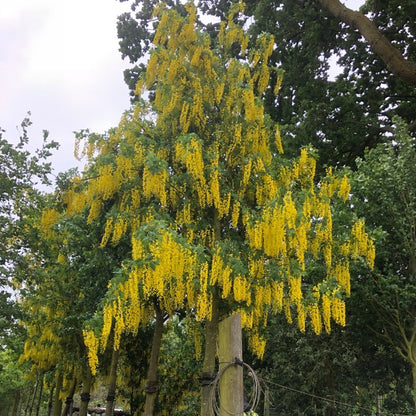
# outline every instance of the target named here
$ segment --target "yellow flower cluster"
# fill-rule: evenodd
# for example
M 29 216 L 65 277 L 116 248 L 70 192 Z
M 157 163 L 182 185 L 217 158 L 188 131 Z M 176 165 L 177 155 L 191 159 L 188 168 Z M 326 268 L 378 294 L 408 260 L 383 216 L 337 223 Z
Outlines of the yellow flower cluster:
M 47 209 L 42 212 L 41 223 L 41 227 L 42 231 L 47 232 L 49 232 L 52 226 L 56 223 L 60 216 L 59 212 L 54 209 Z
M 208 278 L 209 274 L 208 267 L 209 267 L 207 261 L 201 265 L 200 272 L 199 282 L 200 288 L 198 296 L 197 294 L 196 311 L 196 316 L 197 320 L 202 320 L 204 319 L 211 320 L 212 314 L 212 294 L 208 290 Z
M 113 171 L 112 167 L 104 164 L 101 168 L 96 178 L 92 179 L 89 184 L 89 193 L 92 195 L 100 195 L 103 200 L 106 200 L 112 197 L 119 188 L 120 184 L 122 178 L 118 175 L 116 171 Z
M 344 290 L 346 294 L 346 295 L 350 295 L 351 290 L 350 279 L 349 262 L 345 261 L 341 262 L 338 262 L 335 267 L 333 273 L 336 277 L 336 278 L 340 285 Z
M 97 219 L 102 209 L 103 205 L 103 204 L 100 198 L 95 198 L 92 202 L 89 210 L 89 214 L 87 220 L 87 224 L 90 224 Z
M 261 187 L 267 183 L 269 188 L 282 189 L 287 190 L 278 203 L 262 189 L 257 189 L 257 201 L 266 206 L 260 215 L 244 215 L 243 218 L 248 242 L 253 250 L 260 250 L 271 259 L 275 259 L 286 272 L 286 277 L 280 282 L 274 282 L 272 298 L 277 298 L 276 302 L 272 302 L 274 311 L 281 310 L 283 305 L 288 321 L 292 320 L 291 305 L 295 306 L 299 328 L 305 331 L 305 319 L 309 316 L 313 330 L 320 334 L 322 325 L 329 331 L 331 318 L 340 325 L 345 325 L 345 303 L 337 293 L 350 294 L 350 277 L 348 257 L 364 256 L 372 266 L 374 255 L 374 244 L 365 231 L 363 222 L 359 221 L 352 227 L 352 240 L 336 248 L 332 239 L 332 228 L 331 199 L 336 196 L 344 200 L 348 197 L 350 189 L 346 176 L 340 179 L 328 170 L 326 179 L 320 183 L 317 192 L 314 184 L 315 166 L 314 161 L 304 149 L 298 161 L 291 166 L 283 168 L 276 181 L 268 174 L 263 175 L 263 180 L 257 182 L 257 186 Z M 297 274 L 292 274 L 289 259 L 296 259 L 300 270 L 306 270 L 306 254 L 315 258 L 322 256 L 326 265 L 328 278 L 335 277 L 339 285 L 332 294 L 317 295 L 316 303 L 307 304 L 302 291 L 302 277 Z M 265 289 L 256 287 L 255 291 L 261 302 L 254 300 L 255 310 L 250 320 L 256 325 L 256 315 L 264 314 L 264 306 L 269 304 Z M 300 200 L 293 199 L 292 186 L 298 184 L 309 192 Z M 253 278 L 259 274 L 252 265 L 249 272 Z M 284 297 L 284 289 L 286 285 L 288 297 Z M 259 165 L 256 170 L 262 172 Z
M 127 223 L 121 216 L 118 216 L 115 223 L 113 227 L 112 242 L 115 245 L 117 245 L 123 235 L 126 233 L 128 224 Z
M 222 288 L 222 298 L 225 299 L 228 297 L 231 292 L 232 288 L 232 276 L 231 278 L 232 271 L 231 267 L 225 263 L 221 255 L 219 250 L 217 249 L 212 256 L 210 278 L 209 282 L 210 286 L 214 286 L 218 283 Z
M 231 225 L 233 228 L 237 228 L 240 215 L 240 202 L 237 200 L 235 200 L 233 204 L 231 218 Z
M 310 317 L 311 326 L 314 333 L 318 335 L 321 333 L 322 329 L 322 324 L 321 313 L 318 304 L 313 304 L 308 306 L 308 314 Z
M 240 275 L 239 275 L 237 276 L 236 276 L 233 282 L 233 290 L 234 300 L 237 302 L 246 302 L 248 306 L 249 306 L 251 302 L 250 283 L 246 278 Z
M 175 152 L 176 162 L 184 164 L 187 170 L 194 180 L 196 190 L 199 202 L 202 207 L 207 206 L 209 194 L 207 185 L 204 174 L 204 162 L 202 156 L 202 145 L 200 141 L 196 139 L 196 137 L 192 136 L 190 142 L 178 141 L 176 143 Z
M 149 297 L 153 295 L 157 295 L 166 311 L 170 311 L 183 306 L 185 299 L 185 293 L 188 282 L 192 282 L 195 274 L 196 256 L 193 252 L 174 240 L 169 232 L 164 232 L 159 240 L 150 245 L 149 250 L 156 265 L 152 268 L 141 269 L 142 274 L 139 283 L 143 288 L 144 294 Z
M 350 184 L 346 175 L 344 175 L 342 179 L 340 181 L 338 189 L 338 196 L 345 202 L 349 196 L 351 188 Z
M 167 201 L 166 183 L 168 178 L 168 171 L 163 170 L 153 173 L 145 165 L 143 173 L 143 198 L 149 199 L 153 196 L 157 197 L 162 205 L 166 207 Z
M 241 53 L 244 54 L 247 50 L 249 40 L 242 27 L 234 23 L 234 17 L 240 12 L 244 10 L 244 4 L 241 2 L 237 2 L 232 4 L 228 17 L 228 21 L 221 23 L 218 37 L 221 45 L 223 45 L 226 51 L 230 52 L 232 47 L 234 43 L 238 43 L 241 47 Z
M 274 45 L 274 41 L 273 37 L 267 34 L 262 34 L 257 38 L 256 46 L 250 57 L 250 61 L 252 65 L 257 67 L 257 71 L 253 74 L 253 82 L 257 84 L 257 91 L 260 96 L 266 89 L 269 84 L 270 71 L 267 64 L 268 60 L 272 53 Z M 256 65 L 261 61 L 260 65 Z
M 263 358 L 265 350 L 266 342 L 259 334 L 258 332 L 254 331 L 253 331 L 249 333 L 249 346 L 251 350 L 252 350 L 254 354 L 261 359 Z
M 83 333 L 84 343 L 87 348 L 88 352 L 89 365 L 93 374 L 96 374 L 96 370 L 98 365 L 98 348 L 99 344 L 98 340 L 93 331 L 89 330 L 83 330 Z
M 115 300 L 106 304 L 103 310 L 103 326 L 101 330 L 101 336 L 99 340 L 93 339 L 91 333 L 85 333 L 85 341 L 91 354 L 90 363 L 93 364 L 99 347 L 104 349 L 114 323 L 114 348 L 118 350 L 122 332 L 135 332 L 141 323 L 146 321 L 152 314 L 148 301 L 156 294 L 162 308 L 170 313 L 177 308 L 183 307 L 186 297 L 187 290 L 191 288 L 195 273 L 196 255 L 174 240 L 169 232 L 162 232 L 160 237 L 149 248 L 155 267 L 133 267 L 128 272 L 128 279 L 116 286 L 119 294 Z M 195 306 L 201 319 L 209 318 L 211 312 L 210 307 L 210 295 L 207 291 L 208 284 L 207 266 L 201 269 L 201 290 Z M 145 252 L 141 241 L 132 237 L 133 259 L 143 259 Z
M 306 328 L 306 312 L 305 308 L 302 304 L 298 304 L 297 307 L 297 320 L 300 331 L 304 333 Z
M 283 80 L 283 71 L 277 71 L 276 81 L 274 89 L 274 93 L 276 96 L 281 87 Z
M 31 374 L 36 374 L 37 369 L 43 371 L 48 370 L 60 360 L 63 356 L 63 352 L 60 343 L 60 339 L 53 332 L 50 326 L 45 325 L 42 329 L 42 333 L 40 334 L 35 332 L 33 328 L 28 328 L 28 336 L 24 346 L 24 350 L 22 354 L 19 358 L 19 363 L 21 364 L 26 361 L 31 361 L 33 363 L 31 370 Z
M 352 256 L 356 259 L 359 256 L 365 256 L 367 259 L 372 268 L 374 264 L 375 254 L 375 248 L 373 240 L 369 237 L 364 228 L 364 220 L 359 220 L 352 226 L 352 235 L 353 239 L 351 243 Z
M 101 248 L 106 246 L 109 239 L 113 230 L 113 217 L 109 217 L 106 222 L 105 230 L 100 245 Z

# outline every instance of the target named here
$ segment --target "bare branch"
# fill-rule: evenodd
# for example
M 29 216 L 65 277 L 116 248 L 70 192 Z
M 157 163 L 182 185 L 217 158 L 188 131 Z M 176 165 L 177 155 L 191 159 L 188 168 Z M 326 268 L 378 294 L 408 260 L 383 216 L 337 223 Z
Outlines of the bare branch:
M 401 52 L 391 44 L 387 38 L 381 33 L 373 22 L 361 13 L 350 9 L 345 6 L 338 0 L 318 0 L 319 3 L 335 17 L 354 28 L 357 29 L 370 45 L 375 53 L 382 59 L 389 71 L 401 79 L 410 84 L 416 84 L 416 63 L 405 59 Z

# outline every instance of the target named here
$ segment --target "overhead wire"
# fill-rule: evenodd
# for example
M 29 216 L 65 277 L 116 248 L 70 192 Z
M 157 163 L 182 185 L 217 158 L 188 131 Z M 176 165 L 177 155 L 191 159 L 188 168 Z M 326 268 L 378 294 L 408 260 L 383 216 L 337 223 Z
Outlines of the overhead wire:
M 362 410 L 370 412 L 374 412 L 375 409 L 359 405 L 343 402 L 333 399 L 306 392 L 290 387 L 282 385 L 264 378 L 258 377 L 259 382 L 261 382 L 265 385 L 272 385 L 299 394 L 307 396 L 336 405 Z M 410 414 L 394 413 L 394 415 L 389 414 L 389 416 L 413 416 Z M 382 416 L 388 414 L 380 410 L 376 414 L 378 416 Z M 261 389 L 263 395 L 265 394 L 263 389 Z

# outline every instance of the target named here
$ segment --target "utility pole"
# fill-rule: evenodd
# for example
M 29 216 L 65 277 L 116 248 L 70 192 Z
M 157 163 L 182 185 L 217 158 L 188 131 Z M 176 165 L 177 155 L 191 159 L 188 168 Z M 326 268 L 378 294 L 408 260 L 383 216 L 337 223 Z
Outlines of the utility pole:
M 220 407 L 220 416 L 238 415 L 243 416 L 243 411 L 244 394 L 243 391 L 243 366 L 236 364 L 231 365 L 229 363 L 242 362 L 242 341 L 241 318 L 240 314 L 235 314 L 219 322 L 219 339 L 218 343 L 219 371 L 223 370 L 219 383 Z

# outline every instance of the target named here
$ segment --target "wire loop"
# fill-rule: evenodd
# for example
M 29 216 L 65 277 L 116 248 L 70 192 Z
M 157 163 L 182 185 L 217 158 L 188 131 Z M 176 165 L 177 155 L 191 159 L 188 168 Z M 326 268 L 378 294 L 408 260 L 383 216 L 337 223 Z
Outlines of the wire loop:
M 221 401 L 220 393 L 219 388 L 219 382 L 225 371 L 232 366 L 237 365 L 241 366 L 248 371 L 249 376 L 251 376 L 253 380 L 253 387 L 252 392 L 249 403 L 251 409 L 255 411 L 259 403 L 260 397 L 259 391 L 261 390 L 258 377 L 255 371 L 247 364 L 237 358 L 236 358 L 234 362 L 229 362 L 220 370 L 211 384 L 209 404 L 210 414 L 216 415 L 220 415 L 220 408 L 219 401 Z M 231 412 L 223 407 L 221 409 L 231 416 L 241 416 L 244 414 L 241 412 Z

